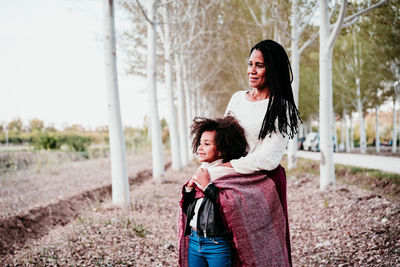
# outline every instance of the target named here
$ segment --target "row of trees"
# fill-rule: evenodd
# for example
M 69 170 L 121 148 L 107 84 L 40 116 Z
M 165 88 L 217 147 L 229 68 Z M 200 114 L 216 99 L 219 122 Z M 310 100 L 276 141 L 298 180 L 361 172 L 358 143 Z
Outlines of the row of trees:
M 217 1 L 213 0 L 168 1 L 154 0 L 146 1 L 146 6 L 141 0 L 131 1 L 120 0 L 120 5 L 130 14 L 132 29 L 124 34 L 123 47 L 128 50 L 131 74 L 147 76 L 150 108 L 149 113 L 153 152 L 153 175 L 155 180 L 163 182 L 164 174 L 157 102 L 157 81 L 164 84 L 167 92 L 169 113 L 167 118 L 170 131 L 173 169 L 179 169 L 190 160 L 188 132 L 188 127 L 195 115 L 206 116 L 221 116 L 232 93 L 238 90 L 247 88 L 246 63 L 250 47 L 262 39 L 273 39 L 279 42 L 290 51 L 294 78 L 293 89 L 304 123 L 317 114 L 320 123 L 321 151 L 325 160 L 321 161 L 321 189 L 334 182 L 334 173 L 332 157 L 332 137 L 335 114 L 350 114 L 359 110 L 347 105 L 339 108 L 344 101 L 337 100 L 337 96 L 344 95 L 344 91 L 357 92 L 360 86 L 360 96 L 365 87 L 361 76 L 357 77 L 339 64 L 350 65 L 339 55 L 341 50 L 348 57 L 350 53 L 355 53 L 352 58 L 358 72 L 361 67 L 360 62 L 369 62 L 366 49 L 374 44 L 370 49 L 372 55 L 377 48 L 383 52 L 374 54 L 379 60 L 379 65 L 389 66 L 387 76 L 376 76 L 375 90 L 386 88 L 380 96 L 392 97 L 399 66 L 398 51 L 393 49 L 391 57 L 384 53 L 397 45 L 399 4 L 395 1 L 391 2 L 385 0 L 374 3 L 321 0 L 317 2 L 308 0 L 295 0 L 291 2 L 251 0 L 240 1 L 236 0 Z M 296 138 L 289 144 L 289 168 L 296 166 Z M 334 50 L 336 41 L 342 31 L 344 36 L 338 40 L 341 49 Z M 386 41 L 385 48 L 380 47 L 377 42 L 380 38 Z M 366 39 L 362 35 L 364 30 L 372 36 Z M 351 49 L 342 48 L 346 41 Z M 369 106 L 365 106 L 361 113 L 365 114 Z M 367 98 L 366 102 L 375 102 L 372 98 Z M 336 75 L 349 75 L 339 79 Z M 106 6 L 114 1 L 104 1 Z M 352 79 L 355 85 L 347 85 Z M 319 36 L 319 50 L 316 41 Z M 370 69 L 364 73 L 371 75 Z M 366 13 L 376 8 L 373 13 Z M 360 47 L 361 42 L 367 46 Z M 319 76 L 316 71 L 319 65 Z
M 97 157 L 97 150 L 102 150 L 108 147 L 109 143 L 109 126 L 99 126 L 94 129 L 88 129 L 79 124 L 65 125 L 62 129 L 58 129 L 51 123 L 46 124 L 41 120 L 36 118 L 29 120 L 26 124 L 19 116 L 8 122 L 2 122 L 0 125 L 0 144 L 9 145 L 24 145 L 32 146 L 36 149 L 55 150 L 61 149 L 83 152 L 83 156 L 91 157 L 92 156 Z M 135 152 L 147 151 L 150 146 L 148 138 L 149 127 L 146 117 L 142 128 L 138 128 L 127 126 L 124 127 L 124 137 L 126 140 L 126 149 Z M 161 119 L 162 142 L 165 147 L 169 148 L 169 130 L 165 119 Z

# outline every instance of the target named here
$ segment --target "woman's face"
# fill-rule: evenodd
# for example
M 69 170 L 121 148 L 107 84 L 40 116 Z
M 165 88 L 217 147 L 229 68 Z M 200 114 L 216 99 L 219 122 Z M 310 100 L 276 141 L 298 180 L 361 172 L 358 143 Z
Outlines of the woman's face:
M 197 154 L 200 162 L 206 162 L 210 163 L 218 159 L 219 159 L 220 155 L 219 151 L 218 151 L 215 143 L 215 139 L 216 131 L 204 131 L 202 134 L 199 147 L 197 149 Z
M 261 90 L 265 88 L 266 86 L 266 70 L 264 62 L 263 53 L 262 55 L 261 51 L 255 49 L 251 54 L 249 60 L 247 72 L 249 80 L 249 86 L 253 88 L 261 89 Z

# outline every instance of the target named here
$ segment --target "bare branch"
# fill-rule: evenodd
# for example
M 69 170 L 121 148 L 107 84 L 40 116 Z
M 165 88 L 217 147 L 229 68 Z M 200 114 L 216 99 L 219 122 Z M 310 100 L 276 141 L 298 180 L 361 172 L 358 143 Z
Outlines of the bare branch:
M 326 47 L 330 49 L 333 45 L 339 35 L 341 29 L 342 23 L 343 25 L 344 17 L 346 12 L 347 4 L 347 0 L 344 0 L 342 4 L 338 19 L 337 20 L 335 24 L 334 28 L 329 37 Z
M 358 12 L 357 13 L 345 18 L 344 21 L 344 23 L 346 23 L 350 22 L 357 17 L 366 13 L 386 3 L 389 0 L 382 0 L 382 1 L 369 7 Z
M 304 50 L 310 45 L 314 42 L 319 35 L 319 33 L 317 30 L 302 46 L 299 50 L 299 55 L 301 55 Z
M 356 23 L 358 19 L 358 17 L 354 18 L 353 19 L 353 20 L 347 23 L 342 25 L 342 28 L 345 28 L 350 26 Z
M 296 34 L 298 35 L 297 37 L 299 38 L 307 26 L 309 25 L 311 20 L 315 15 L 318 9 L 318 1 L 315 6 L 314 5 L 313 10 L 311 14 L 310 13 L 306 21 L 304 21 L 302 25 L 299 28 Z
M 336 2 L 333 6 L 333 7 L 330 11 L 329 15 L 329 19 L 330 19 L 335 11 L 336 11 L 337 7 Z
M 263 26 L 262 25 L 259 21 L 253 10 L 248 2 L 248 0 L 244 0 L 246 1 L 247 8 L 248 6 L 249 11 L 257 25 L 259 26 Z
M 148 18 L 147 14 L 140 3 L 139 0 L 136 0 L 137 5 L 138 3 L 139 8 L 141 11 L 146 20 L 152 25 L 154 23 Z

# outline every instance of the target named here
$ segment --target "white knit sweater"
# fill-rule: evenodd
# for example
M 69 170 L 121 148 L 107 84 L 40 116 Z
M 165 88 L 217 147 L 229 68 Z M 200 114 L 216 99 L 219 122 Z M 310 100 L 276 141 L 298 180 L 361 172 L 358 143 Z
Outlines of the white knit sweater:
M 232 95 L 224 116 L 230 115 L 236 118 L 241 126 L 244 127 L 246 139 L 249 145 L 249 150 L 247 155 L 238 159 L 229 161 L 236 172 L 246 174 L 261 170 L 272 170 L 278 166 L 282 158 L 288 142 L 288 136 L 283 137 L 282 133 L 276 132 L 266 136 L 263 140 L 259 140 L 258 137 L 267 108 L 269 99 L 262 100 L 254 102 L 247 100 L 246 95 L 246 91 L 238 91 Z M 278 119 L 275 122 L 277 128 Z

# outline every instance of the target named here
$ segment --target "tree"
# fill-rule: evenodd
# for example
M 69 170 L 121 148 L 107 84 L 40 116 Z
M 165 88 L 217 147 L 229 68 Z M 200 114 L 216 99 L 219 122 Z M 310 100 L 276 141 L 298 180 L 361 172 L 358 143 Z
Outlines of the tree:
M 44 129 L 44 125 L 43 121 L 35 118 L 29 121 L 29 131 L 37 131 L 39 132 L 43 130 Z
M 320 131 L 320 151 L 321 155 L 320 168 L 320 188 L 322 189 L 326 188 L 329 184 L 335 185 L 335 179 L 333 159 L 332 128 L 333 120 L 332 116 L 333 112 L 332 97 L 332 55 L 335 42 L 340 33 L 340 31 L 344 26 L 348 26 L 356 22 L 357 17 L 367 12 L 384 4 L 388 0 L 384 0 L 376 4 L 362 10 L 346 18 L 345 17 L 347 5 L 347 0 L 343 1 L 336 21 L 332 29 L 331 28 L 328 3 L 328 0 L 319 0 L 320 22 L 320 34 L 319 32 L 320 40 L 319 71 L 320 79 L 320 88 L 319 105 L 320 109 L 319 113 Z
M 180 170 L 182 165 L 181 158 L 181 154 L 179 142 L 179 136 L 177 124 L 176 113 L 174 102 L 173 86 L 172 65 L 172 57 L 171 48 L 172 42 L 171 38 L 169 14 L 169 9 L 168 4 L 164 4 L 162 15 L 163 13 L 164 26 L 163 30 L 164 36 L 164 59 L 165 85 L 167 93 L 168 117 L 169 128 L 170 136 L 171 149 L 172 163 L 172 169 L 176 170 Z
M 316 5 L 309 4 L 304 6 L 306 7 L 299 10 L 298 0 L 292 1 L 291 24 L 291 64 L 293 75 L 293 80 L 292 87 L 294 99 L 297 107 L 299 102 L 298 100 L 300 79 L 300 56 L 303 51 L 314 41 L 317 35 L 313 34 L 308 37 L 300 48 L 300 39 L 304 31 L 309 24 L 314 15 L 315 11 L 317 9 Z M 291 169 L 297 166 L 297 159 L 296 155 L 297 147 L 297 143 L 298 133 L 293 138 L 289 140 L 288 149 L 288 169 Z
M 114 4 L 113 0 L 103 0 L 104 24 L 104 45 L 105 67 L 105 72 L 107 96 L 107 103 L 109 123 L 110 154 L 111 160 L 112 184 L 112 198 L 114 204 L 122 206 L 129 206 L 130 202 L 129 197 L 129 185 L 127 172 L 126 153 L 124 134 L 122 124 L 120 109 L 117 74 L 116 55 L 115 26 L 114 21 Z
M 7 129 L 12 132 L 21 132 L 23 128 L 23 123 L 21 118 L 20 117 L 16 117 L 18 118 L 15 118 L 8 123 Z
M 150 124 L 151 136 L 152 150 L 153 172 L 153 179 L 158 182 L 164 182 L 165 176 L 164 161 L 163 157 L 162 140 L 161 129 L 159 115 L 157 101 L 156 72 L 157 74 L 156 65 L 156 36 L 157 16 L 158 0 L 153 0 L 148 2 L 149 20 L 147 20 L 147 82 L 148 92 L 149 110 Z

